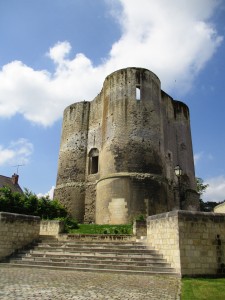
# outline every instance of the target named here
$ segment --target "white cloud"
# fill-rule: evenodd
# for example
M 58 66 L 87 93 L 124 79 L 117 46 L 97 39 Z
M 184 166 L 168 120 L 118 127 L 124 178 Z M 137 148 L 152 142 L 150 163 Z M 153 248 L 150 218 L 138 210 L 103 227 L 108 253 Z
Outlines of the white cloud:
M 64 63 L 65 58 L 67 54 L 69 54 L 71 50 L 71 46 L 68 42 L 64 42 L 62 43 L 58 42 L 53 48 L 50 48 L 48 55 L 53 61 L 57 64 L 61 62 Z
M 9 161 L 11 161 L 15 154 L 14 151 L 13 151 L 9 149 L 4 149 L 1 145 L 0 148 L 0 165 L 3 165 Z
M 11 142 L 8 147 L 6 147 L 2 145 L 0 145 L 0 166 L 7 165 L 12 165 L 10 166 L 21 164 L 27 164 L 33 151 L 33 145 L 26 139 L 22 138 Z
M 201 160 L 203 156 L 203 152 L 198 152 L 200 153 L 195 153 L 194 156 L 194 161 L 195 165 Z
M 200 161 L 208 162 L 214 160 L 214 156 L 212 154 L 208 153 L 206 153 L 202 151 L 203 152 L 195 153 L 194 156 L 194 162 L 196 166 Z
M 207 22 L 216 7 L 217 1 L 211 0 L 192 0 L 188 1 L 184 0 L 175 0 L 169 3 L 164 0 L 143 0 L 139 1 L 133 0 L 128 1 L 121 0 L 123 11 L 119 18 L 123 33 L 121 39 L 113 45 L 111 52 L 111 58 L 109 63 L 113 63 L 116 68 L 129 65 L 135 65 L 149 68 L 158 75 L 162 82 L 163 86 L 166 90 L 174 87 L 175 80 L 177 89 L 189 89 L 195 76 L 198 72 L 212 56 L 221 41 L 221 37 L 219 37 L 211 23 Z
M 37 194 L 37 197 L 40 198 L 44 196 L 44 197 L 49 196 L 50 199 L 53 199 L 53 197 L 55 186 L 52 186 L 51 188 L 47 193 L 43 194 L 41 193 Z
M 3 66 L 0 72 L 0 117 L 11 117 L 17 113 L 21 114 L 29 121 L 47 126 L 52 124 L 61 117 L 65 107 L 74 102 L 85 100 L 91 100 L 99 93 L 105 76 L 118 69 L 132 66 L 148 68 L 157 74 L 161 80 L 163 88 L 168 92 L 174 89 L 181 93 L 190 89 L 195 77 L 213 55 L 222 40 L 209 20 L 218 6 L 218 0 L 175 0 L 169 3 L 165 0 L 154 1 L 150 0 L 117 0 L 109 3 L 121 4 L 114 9 L 114 14 L 119 22 L 122 34 L 119 40 L 112 45 L 110 53 L 106 54 L 107 59 L 101 64 L 94 67 L 91 60 L 81 53 L 76 54 L 72 59 L 67 58 L 71 51 L 71 47 L 68 41 L 59 42 L 49 50 L 48 56 L 55 64 L 55 70 L 51 73 L 45 70 L 35 70 L 18 61 L 14 61 Z
M 220 176 L 208 179 L 207 179 L 203 182 L 209 185 L 202 197 L 204 201 L 214 201 L 219 202 L 225 200 L 225 176 Z

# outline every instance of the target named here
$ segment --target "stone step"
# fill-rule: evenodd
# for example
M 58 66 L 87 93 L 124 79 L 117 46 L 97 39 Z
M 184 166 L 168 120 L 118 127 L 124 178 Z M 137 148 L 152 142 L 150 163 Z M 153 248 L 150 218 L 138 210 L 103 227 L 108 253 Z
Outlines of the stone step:
M 101 273 L 106 272 L 108 273 L 109 272 L 135 275 L 161 275 L 179 276 L 177 273 L 172 270 L 170 271 L 164 271 L 163 269 L 160 271 L 154 272 L 156 271 L 150 271 L 130 270 L 120 270 L 119 268 L 115 269 L 105 268 L 107 269 L 99 269 L 88 267 L 90 268 L 76 268 L 76 269 L 69 267 L 64 267 L 66 266 L 61 267 L 57 266 L 58 267 L 52 266 L 27 264 L 23 264 L 15 263 L 17 264 L 11 263 L 7 264 L 7 267 L 35 268 L 39 268 L 56 270 L 58 269 L 67 271 L 68 270 L 73 271 L 73 270 L 85 272 L 99 272 Z
M 108 251 L 110 252 L 104 251 L 96 251 L 98 252 L 90 251 L 61 251 L 46 251 L 40 250 L 42 251 L 36 250 L 30 250 L 29 252 L 27 251 L 22 251 L 17 254 L 20 255 L 25 255 L 29 253 L 30 255 L 47 256 L 58 256 L 56 255 L 65 256 L 76 256 L 81 257 L 85 256 L 93 257 L 91 256 L 98 257 L 121 257 L 121 258 L 125 257 L 130 258 L 130 257 L 137 258 L 145 259 L 150 258 L 155 258 L 159 259 L 163 258 L 163 256 L 157 253 L 152 252 L 154 253 L 149 252 L 145 253 L 141 252 L 141 251 L 133 253 L 129 252 L 116 252 Z
M 39 235 L 39 240 L 42 240 L 40 241 L 45 240 L 54 241 L 59 239 L 55 236 L 47 235 Z
M 52 242 L 46 243 L 48 242 L 42 242 L 44 243 L 39 243 L 35 245 L 38 247 L 50 247 L 54 248 L 55 247 L 59 248 L 68 247 L 91 248 L 104 248 L 109 249 L 107 248 L 132 249 L 146 249 L 146 246 L 142 245 L 143 244 L 133 243 L 126 244 L 122 243 L 94 243 L 88 242 L 90 243 L 74 242 Z
M 114 245 L 143 245 L 143 244 L 140 240 L 138 243 L 135 239 L 135 241 L 129 241 L 125 242 L 121 241 L 101 241 L 95 240 L 97 241 L 85 240 L 76 240 L 64 239 L 66 240 L 60 239 L 39 239 L 39 243 L 43 244 L 46 243 L 50 243 L 55 244 L 53 243 L 60 244 L 85 244 L 89 245 L 91 244 Z
M 139 266 L 148 266 L 152 267 L 155 266 L 170 267 L 170 265 L 163 260 L 158 260 L 154 259 L 148 260 L 120 259 L 121 260 L 115 259 L 89 258 L 82 259 L 72 258 L 50 257 L 52 256 L 46 257 L 42 257 L 24 256 L 26 257 L 16 258 L 11 261 L 15 261 L 18 262 L 22 260 L 22 261 L 31 262 L 35 261 L 36 262 L 50 262 L 71 263 L 77 263 L 77 262 L 81 263 L 98 264 L 98 263 L 111 264 L 121 265 L 123 264 Z
M 56 239 L 44 237 L 42 242 L 40 242 L 31 249 L 18 252 L 16 257 L 12 258 L 10 261 L 10 266 L 28 267 L 58 269 L 67 270 L 100 271 L 121 272 L 131 274 L 175 274 L 174 270 L 171 267 L 163 258 L 163 256 L 153 249 L 147 249 L 143 244 L 135 242 L 108 242 L 100 241 L 96 242 L 71 240 L 59 241 Z
M 81 244 L 99 244 L 99 243 L 107 245 L 111 244 L 112 245 L 135 245 L 137 244 L 142 245 L 142 241 L 137 242 L 136 240 L 127 241 L 123 241 L 119 240 L 118 241 L 110 240 L 100 240 L 102 241 L 96 240 L 91 240 L 71 239 L 51 239 L 53 238 L 47 239 L 48 238 L 42 239 L 40 237 L 38 241 L 41 243 L 67 243 L 72 244 L 70 243 Z
M 60 250 L 65 250 L 69 252 L 75 250 L 84 251 L 88 250 L 89 251 L 102 251 L 100 250 L 107 251 L 114 251 L 112 252 L 119 251 L 131 252 L 140 251 L 146 251 L 144 252 L 151 251 L 152 253 L 156 253 L 156 251 L 152 249 L 146 249 L 146 247 L 126 247 L 102 246 L 96 246 L 70 245 L 55 246 L 43 245 L 34 245 L 34 249 L 37 250 L 49 250 L 49 251 L 57 249 Z
M 160 255 L 156 256 L 148 255 L 150 256 L 146 256 L 134 255 L 111 255 L 104 256 L 100 255 L 91 255 L 93 254 L 87 255 L 74 255 L 70 253 L 61 254 L 55 253 L 48 253 L 43 255 L 43 253 L 24 253 L 16 256 L 19 258 L 17 259 L 28 258 L 36 259 L 41 258 L 55 259 L 68 260 L 96 260 L 103 260 L 108 261 L 106 260 L 115 261 L 125 261 L 148 262 L 153 263 L 151 262 L 160 263 L 166 262 L 165 261 Z
M 134 235 L 130 234 L 68 234 L 66 238 L 67 238 L 67 240 L 85 241 L 89 241 L 108 242 L 130 242 L 135 241 L 135 239 Z M 60 237 L 60 240 L 65 240 L 65 237 Z
M 117 247 L 113 247 L 105 248 L 100 246 L 98 247 L 82 247 L 76 246 L 66 247 L 68 246 L 60 247 L 51 247 L 39 245 L 40 246 L 35 246 L 33 251 L 41 251 L 46 252 L 44 251 L 52 252 L 50 251 L 57 252 L 82 252 L 98 252 L 117 253 L 125 253 L 129 252 L 130 254 L 133 253 L 151 254 L 155 254 L 158 253 L 154 250 L 149 250 L 145 248 L 139 249 L 135 249 L 129 248 L 125 249 Z
M 103 269 L 115 269 L 126 270 L 149 271 L 158 272 L 163 271 L 168 272 L 172 271 L 172 268 L 166 267 L 154 266 L 141 266 L 124 264 L 118 265 L 98 263 L 99 264 L 79 263 L 72 263 L 56 262 L 36 261 L 32 261 L 31 264 L 34 265 L 41 265 L 59 267 L 69 267 L 74 269 L 81 268 Z M 28 265 L 29 263 L 28 261 L 24 260 L 15 260 L 11 263 L 23 265 L 22 264 Z

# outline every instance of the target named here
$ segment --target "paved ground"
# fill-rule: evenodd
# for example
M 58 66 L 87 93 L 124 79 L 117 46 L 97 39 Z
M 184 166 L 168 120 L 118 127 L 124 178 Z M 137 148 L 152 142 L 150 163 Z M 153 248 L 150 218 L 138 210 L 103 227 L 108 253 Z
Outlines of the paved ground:
M 0 299 L 8 300 L 37 299 L 47 300 L 48 299 L 60 300 L 67 299 L 65 300 L 75 299 L 79 300 L 90 299 L 121 299 L 125 300 L 142 299 L 164 300 L 168 299 L 179 300 L 180 279 L 172 276 L 158 276 L 136 275 L 130 275 L 111 273 L 101 273 L 87 272 L 39 269 L 7 267 L 0 265 Z

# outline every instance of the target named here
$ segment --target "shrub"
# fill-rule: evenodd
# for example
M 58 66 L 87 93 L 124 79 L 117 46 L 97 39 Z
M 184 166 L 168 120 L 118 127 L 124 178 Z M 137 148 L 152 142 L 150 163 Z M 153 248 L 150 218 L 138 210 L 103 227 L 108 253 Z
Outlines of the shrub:
M 136 221 L 145 221 L 146 219 L 147 218 L 143 215 L 139 215 L 136 217 Z
M 67 233 L 74 229 L 78 229 L 79 228 L 78 221 L 77 223 L 76 219 L 68 217 L 64 218 L 62 218 L 62 221 L 64 221 L 64 232 Z
M 63 217 L 65 218 L 68 214 L 65 208 L 56 200 L 52 200 L 47 197 L 41 197 L 40 199 L 33 193 L 26 188 L 23 194 L 21 194 L 16 192 L 12 192 L 11 188 L 5 187 L 2 188 L 0 188 L 0 211 L 23 214 L 39 216 L 43 219 L 51 219 Z

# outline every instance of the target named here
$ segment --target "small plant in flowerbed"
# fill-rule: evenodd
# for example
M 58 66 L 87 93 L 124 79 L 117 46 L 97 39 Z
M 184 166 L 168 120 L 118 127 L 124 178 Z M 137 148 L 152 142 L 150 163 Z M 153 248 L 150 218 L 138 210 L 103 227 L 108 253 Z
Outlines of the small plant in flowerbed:
M 121 225 L 106 225 L 88 224 L 78 224 L 79 228 L 77 229 L 73 229 L 69 230 L 69 233 L 78 234 L 113 234 L 117 235 L 124 234 L 132 234 L 132 226 L 131 224 Z
M 79 228 L 79 226 L 77 220 L 71 217 L 67 216 L 68 217 L 56 218 L 53 220 L 58 220 L 63 222 L 64 224 L 64 233 L 69 233 L 73 230 L 75 230 Z
M 146 221 L 146 216 L 145 216 L 141 214 L 142 215 L 138 215 L 135 220 L 138 221 L 144 221 L 142 222 Z

